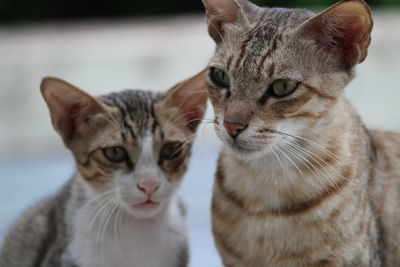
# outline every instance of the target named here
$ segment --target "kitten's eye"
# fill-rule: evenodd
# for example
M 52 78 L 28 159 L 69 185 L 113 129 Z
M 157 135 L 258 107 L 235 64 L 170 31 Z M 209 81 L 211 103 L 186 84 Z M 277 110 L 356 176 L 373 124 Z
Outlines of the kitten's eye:
M 128 159 L 128 155 L 126 151 L 123 147 L 117 146 L 113 147 L 108 147 L 103 149 L 103 153 L 106 158 L 110 161 L 116 163 L 120 163 L 125 161 Z
M 290 94 L 296 90 L 298 86 L 299 83 L 294 81 L 288 80 L 278 80 L 276 81 L 270 85 L 270 92 L 273 96 L 280 97 L 286 96 Z
M 172 143 L 168 143 L 163 146 L 160 151 L 160 158 L 163 159 L 171 160 L 177 157 L 181 154 L 182 149 L 182 143 L 178 142 L 170 142 Z
M 229 88 L 230 86 L 230 79 L 228 75 L 223 70 L 216 68 L 211 68 L 209 75 L 213 83 L 219 87 L 224 88 Z

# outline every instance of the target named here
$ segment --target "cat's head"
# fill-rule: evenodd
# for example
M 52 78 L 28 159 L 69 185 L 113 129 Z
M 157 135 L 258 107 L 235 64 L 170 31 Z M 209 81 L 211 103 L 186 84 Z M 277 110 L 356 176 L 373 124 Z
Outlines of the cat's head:
M 341 97 L 344 88 L 354 77 L 354 67 L 365 60 L 371 39 L 370 36 L 373 24 L 369 8 L 362 0 L 341 1 L 318 15 L 306 10 L 274 8 L 261 8 L 245 0 L 203 0 L 207 13 L 209 32 L 217 45 L 216 50 L 209 65 L 207 84 L 211 101 L 215 110 L 217 134 L 223 141 L 240 154 L 248 154 L 260 155 L 281 142 L 282 134 L 298 135 L 322 121 Z
M 140 218 L 153 216 L 165 207 L 179 186 L 188 164 L 192 142 L 196 130 L 205 112 L 207 96 L 204 81 L 204 72 L 192 77 L 163 94 L 157 94 L 152 92 L 128 90 L 95 98 L 65 81 L 55 78 L 46 78 L 42 81 L 41 90 L 50 111 L 52 122 L 55 129 L 61 136 L 65 144 L 72 152 L 76 161 L 80 179 L 84 184 L 91 199 L 96 197 L 112 202 L 116 202 L 129 213 Z

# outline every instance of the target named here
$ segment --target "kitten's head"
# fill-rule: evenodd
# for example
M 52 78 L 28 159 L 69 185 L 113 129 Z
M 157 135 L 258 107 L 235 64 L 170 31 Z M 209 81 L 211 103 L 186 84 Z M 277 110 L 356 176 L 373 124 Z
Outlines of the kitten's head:
M 353 78 L 355 65 L 365 60 L 371 39 L 370 35 L 373 23 L 369 9 L 363 1 L 359 0 L 342 1 L 318 15 L 306 10 L 274 8 L 261 8 L 245 0 L 203 0 L 207 13 L 209 32 L 217 45 L 216 51 L 209 64 L 207 84 L 216 117 L 216 129 L 219 136 L 227 145 L 240 154 L 252 154 L 259 155 L 269 150 L 272 146 L 280 144 L 283 132 L 292 135 L 300 135 L 323 120 L 341 96 L 343 89 Z
M 95 98 L 66 82 L 55 78 L 45 78 L 41 85 L 41 91 L 49 108 L 54 128 L 61 136 L 65 144 L 72 152 L 76 161 L 81 180 L 91 197 L 98 197 L 108 201 L 114 201 L 129 213 L 139 218 L 150 217 L 158 213 L 169 201 L 179 186 L 188 164 L 193 137 L 197 127 L 204 114 L 206 106 L 207 95 L 204 83 L 204 72 L 181 83 L 164 94 L 157 94 L 151 92 L 128 90 Z

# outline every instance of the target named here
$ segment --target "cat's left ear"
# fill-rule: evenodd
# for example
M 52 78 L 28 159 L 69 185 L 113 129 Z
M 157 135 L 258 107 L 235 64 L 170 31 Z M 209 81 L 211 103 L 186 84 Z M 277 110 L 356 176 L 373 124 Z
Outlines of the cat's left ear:
M 156 106 L 162 115 L 166 117 L 167 120 L 179 122 L 183 120 L 189 130 L 195 132 L 205 113 L 208 96 L 208 94 L 205 83 L 206 76 L 205 75 L 205 71 L 202 72 L 182 82 L 167 92 L 167 93 L 163 100 Z
M 209 35 L 212 37 L 217 44 L 221 42 L 222 39 L 225 34 L 225 28 L 226 24 L 234 23 L 238 22 L 243 18 L 243 14 L 252 11 L 257 7 L 247 0 L 203 0 L 203 3 L 206 9 Z
M 43 96 L 49 108 L 50 113 L 53 125 L 55 129 L 61 136 L 67 145 L 72 141 L 84 133 L 84 129 L 90 126 L 93 116 L 106 112 L 105 111 L 100 102 L 93 97 L 67 82 L 57 78 L 49 77 L 43 79 L 40 87 Z
M 371 33 L 373 26 L 373 22 L 370 10 L 366 3 L 362 0 L 343 0 L 306 22 L 300 28 L 301 35 L 314 39 L 316 43 L 329 53 L 340 56 L 340 60 L 346 68 L 351 68 L 355 65 L 364 61 L 368 53 L 368 48 L 371 42 Z

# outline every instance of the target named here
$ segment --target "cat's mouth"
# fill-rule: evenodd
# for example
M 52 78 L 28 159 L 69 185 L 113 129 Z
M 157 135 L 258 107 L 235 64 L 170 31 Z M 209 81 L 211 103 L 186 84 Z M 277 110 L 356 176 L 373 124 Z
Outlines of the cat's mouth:
M 137 204 L 132 205 L 133 208 L 138 209 L 146 209 L 158 207 L 159 203 L 157 202 L 155 202 L 150 199 L 149 199 L 145 201 Z

